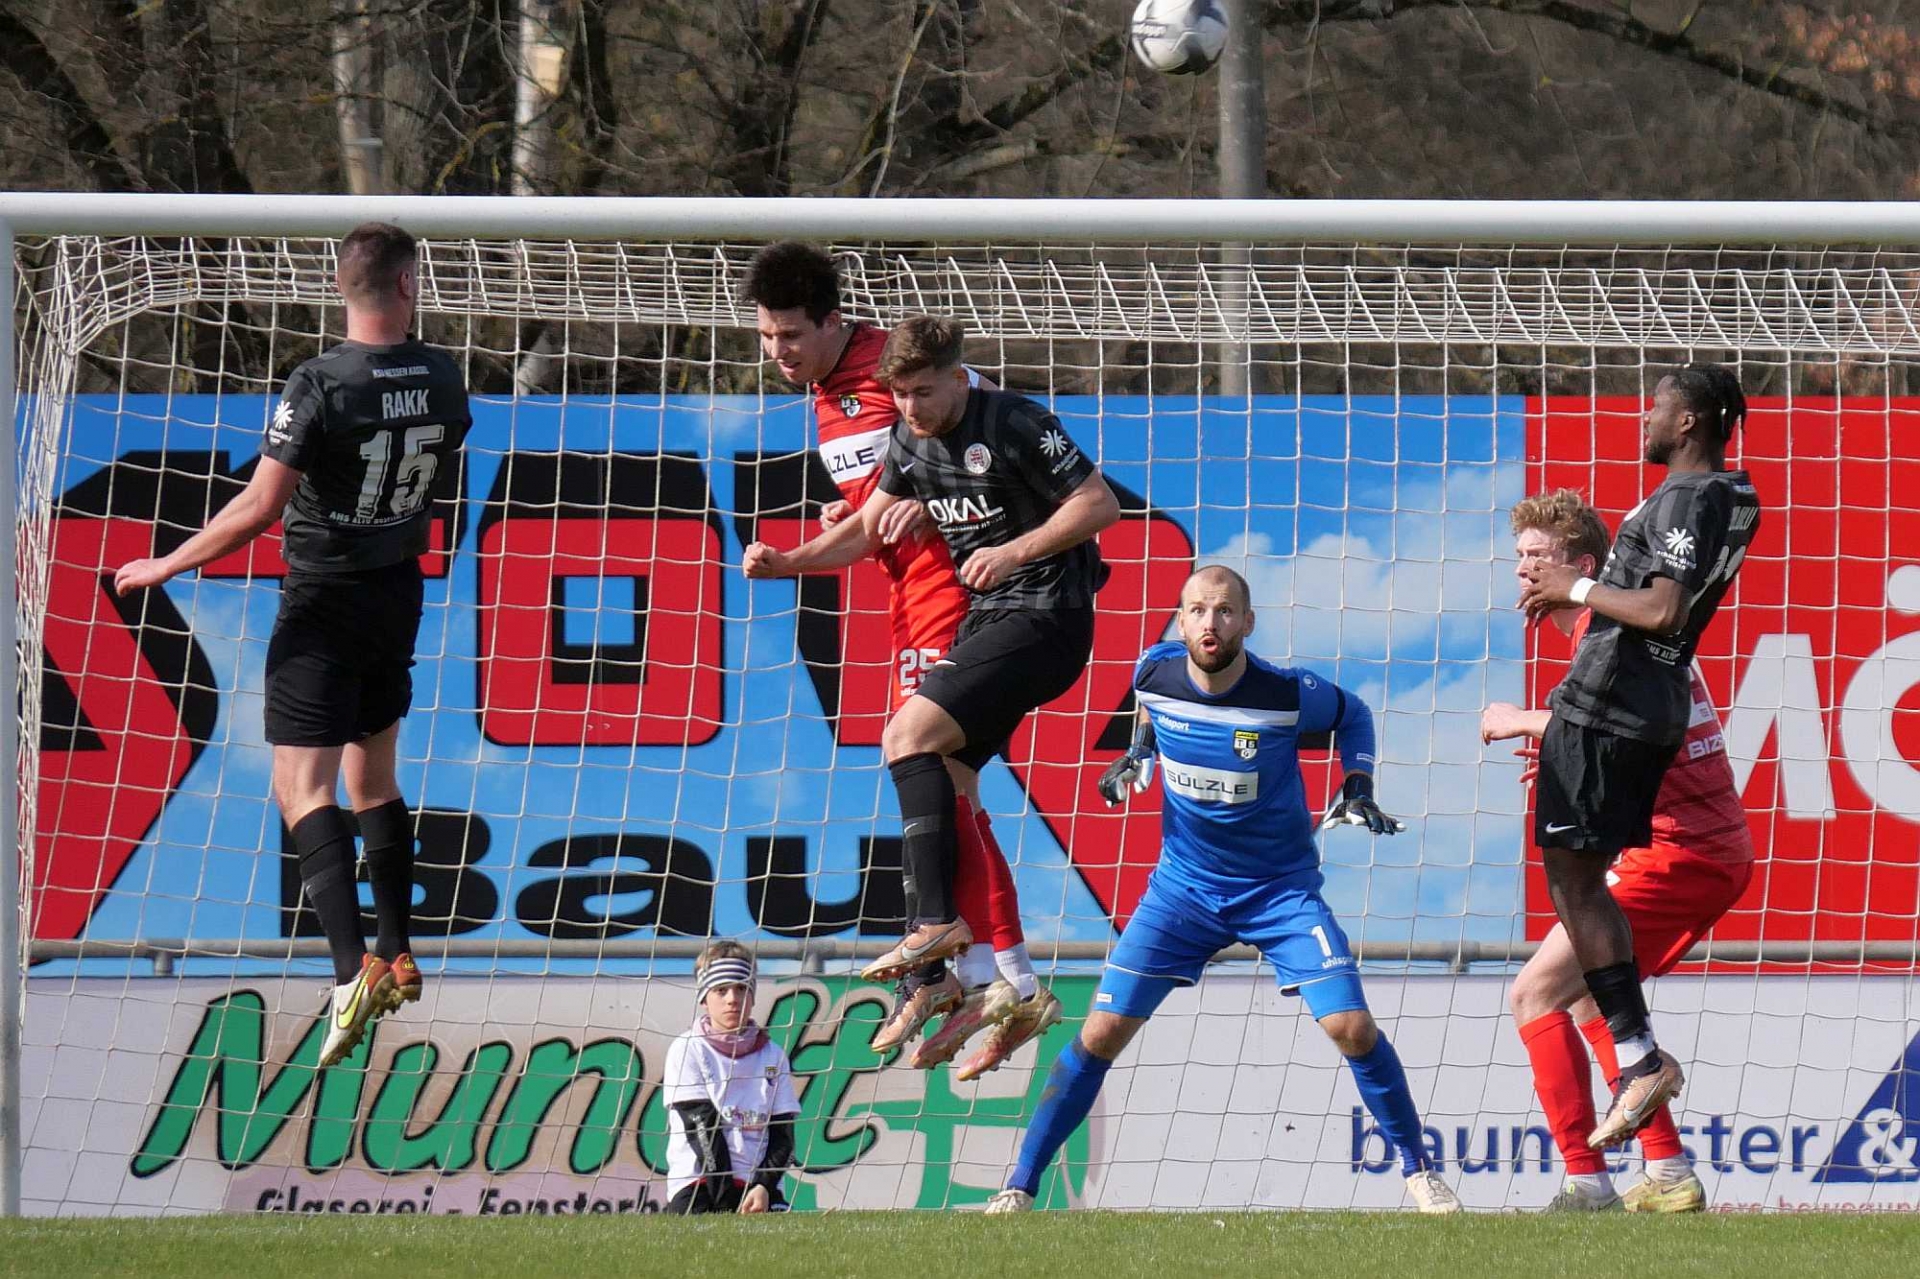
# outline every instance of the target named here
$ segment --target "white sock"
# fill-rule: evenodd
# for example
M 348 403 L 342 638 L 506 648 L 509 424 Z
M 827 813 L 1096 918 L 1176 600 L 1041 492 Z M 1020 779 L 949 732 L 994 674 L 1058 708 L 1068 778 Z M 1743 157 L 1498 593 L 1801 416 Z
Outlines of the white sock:
M 1685 1155 L 1667 1158 L 1651 1159 L 1646 1161 L 1645 1169 L 1648 1176 L 1655 1181 L 1669 1183 L 1683 1180 L 1692 1173 L 1692 1165 Z
M 951 961 L 955 974 L 963 988 L 970 991 L 990 984 L 995 977 L 995 954 L 985 945 L 976 943 Z
M 1576 1188 L 1585 1197 L 1596 1199 L 1607 1199 L 1616 1194 L 1610 1177 L 1606 1172 L 1591 1174 L 1569 1174 L 1566 1181 Z
M 1029 955 L 1027 946 L 1023 942 L 993 952 L 993 961 L 1000 973 L 1014 988 L 1022 1000 L 1033 998 L 1038 989 L 1038 980 Z
M 1645 1033 L 1625 1039 L 1615 1039 L 1617 1059 L 1622 1072 L 1641 1063 L 1657 1051 L 1657 1046 L 1650 1030 Z

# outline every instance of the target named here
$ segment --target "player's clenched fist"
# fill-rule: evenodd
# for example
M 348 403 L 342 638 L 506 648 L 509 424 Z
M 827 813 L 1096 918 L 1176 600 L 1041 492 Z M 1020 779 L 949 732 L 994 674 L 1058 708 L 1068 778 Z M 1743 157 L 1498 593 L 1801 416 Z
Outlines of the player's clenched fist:
M 745 576 L 755 579 L 766 579 L 790 576 L 786 554 L 763 542 L 756 541 L 747 547 L 744 554 L 742 565 Z
M 1136 793 L 1143 793 L 1149 788 L 1156 758 L 1152 751 L 1142 752 L 1131 750 L 1115 760 L 1106 768 L 1096 784 L 1098 792 L 1110 807 L 1123 803 L 1129 788 Z
M 962 582 L 973 591 L 983 593 L 991 590 L 1005 580 L 1022 562 L 1010 545 L 978 549 L 958 568 Z

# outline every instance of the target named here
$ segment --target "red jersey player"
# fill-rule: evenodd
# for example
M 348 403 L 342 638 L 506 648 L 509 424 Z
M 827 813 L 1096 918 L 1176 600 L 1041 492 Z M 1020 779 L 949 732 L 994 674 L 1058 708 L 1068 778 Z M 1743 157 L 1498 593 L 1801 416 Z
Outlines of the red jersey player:
M 1697 667 L 1691 673 L 1692 715 L 1683 746 L 1665 774 L 1656 799 L 1651 845 L 1624 851 L 1609 873 L 1610 890 L 1632 927 L 1634 957 L 1643 979 L 1670 971 L 1742 894 L 1752 876 L 1754 849 L 1710 696 Z M 1647 1173 L 1621 1196 L 1614 1191 L 1603 1154 L 1587 1146 L 1596 1122 L 1586 1047 L 1590 1043 L 1610 1084 L 1618 1072 L 1612 1035 L 1592 999 L 1564 926 L 1557 925 L 1518 974 L 1509 995 L 1513 1017 L 1528 1054 L 1548 1126 L 1568 1168 L 1567 1182 L 1549 1210 L 1701 1211 L 1705 1205 L 1704 1188 L 1691 1166 L 1668 1108 L 1663 1105 L 1639 1135 Z M 1512 512 L 1519 575 L 1539 563 L 1572 565 L 1590 577 L 1606 561 L 1610 537 L 1598 514 L 1571 490 L 1526 498 Z M 1482 713 L 1482 740 L 1543 737 L 1551 712 L 1495 702 Z M 1569 607 L 1550 614 L 1555 626 L 1580 644 L 1591 616 L 1585 608 Z
M 820 458 L 844 499 L 823 511 L 823 533 L 789 551 L 756 542 L 746 548 L 742 567 L 749 578 L 774 578 L 840 570 L 872 554 L 891 578 L 889 616 L 895 651 L 892 709 L 914 696 L 922 676 L 949 650 L 970 603 L 945 543 L 916 502 L 899 502 L 887 514 L 885 541 L 871 542 L 856 512 L 876 487 L 889 436 L 899 416 L 892 395 L 873 376 L 887 332 L 842 318 L 837 268 L 829 255 L 812 245 L 779 242 L 759 252 L 749 270 L 742 296 L 755 303 L 762 348 L 789 382 L 812 388 Z M 921 1043 L 911 1063 L 921 1069 L 953 1060 L 973 1035 L 988 1028 L 988 1039 L 956 1072 L 968 1080 L 997 1067 L 1021 1045 L 1060 1019 L 1059 1001 L 1038 982 L 1025 946 L 1013 878 L 979 799 L 978 771 L 994 752 L 948 760 L 955 787 L 958 858 L 954 879 L 955 905 L 974 936 L 991 942 L 956 955 L 952 974 L 937 962 L 903 985 L 893 1012 L 873 1040 L 882 1052 L 914 1036 L 933 1016 L 948 1014 L 940 1029 Z

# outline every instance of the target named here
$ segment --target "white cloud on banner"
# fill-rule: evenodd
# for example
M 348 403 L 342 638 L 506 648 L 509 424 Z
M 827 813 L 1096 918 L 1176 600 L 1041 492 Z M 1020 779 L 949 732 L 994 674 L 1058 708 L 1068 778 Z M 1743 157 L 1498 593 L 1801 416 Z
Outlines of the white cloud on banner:
M 1259 622 L 1249 648 L 1272 661 L 1318 667 L 1372 706 L 1381 735 L 1380 794 L 1385 807 L 1410 821 L 1407 836 L 1372 840 L 1344 830 L 1323 841 L 1330 900 L 1358 938 L 1503 940 L 1517 935 L 1525 798 L 1511 744 L 1482 745 L 1478 729 L 1480 711 L 1489 700 L 1524 701 L 1524 654 L 1504 512 L 1487 509 L 1496 496 L 1517 497 L 1523 476 L 1515 465 L 1511 479 L 1474 466 L 1469 477 L 1400 491 L 1406 507 L 1372 523 L 1391 528 L 1391 547 L 1355 533 L 1318 535 L 1289 557 L 1263 532 L 1237 535 L 1201 555 L 1199 563 L 1222 563 L 1246 576 Z M 1449 507 L 1460 498 L 1470 509 Z

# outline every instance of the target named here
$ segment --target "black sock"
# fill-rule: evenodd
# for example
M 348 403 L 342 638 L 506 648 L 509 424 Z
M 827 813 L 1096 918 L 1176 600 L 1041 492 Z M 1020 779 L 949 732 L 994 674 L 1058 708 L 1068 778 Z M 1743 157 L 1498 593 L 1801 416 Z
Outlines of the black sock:
M 371 884 L 378 929 L 373 953 L 389 962 L 410 948 L 410 917 L 412 902 L 415 841 L 412 816 L 404 799 L 396 799 L 358 814 L 368 876 Z
M 300 874 L 307 898 L 319 918 L 331 949 L 337 985 L 351 982 L 360 970 L 365 949 L 355 878 L 354 837 L 339 806 L 328 805 L 312 811 L 290 830 L 293 842 L 300 859 Z
M 956 918 L 952 902 L 952 881 L 957 853 L 957 836 L 953 823 L 955 791 L 942 756 L 928 752 L 903 757 L 889 766 L 897 790 L 903 822 L 902 859 L 910 928 L 925 922 L 946 923 Z
M 1651 1041 L 1650 1018 L 1636 964 L 1630 960 L 1584 972 L 1584 977 L 1590 993 L 1606 1021 L 1612 1038 L 1619 1043 L 1643 1037 Z M 1622 1067 L 1633 1064 L 1622 1060 Z

